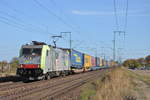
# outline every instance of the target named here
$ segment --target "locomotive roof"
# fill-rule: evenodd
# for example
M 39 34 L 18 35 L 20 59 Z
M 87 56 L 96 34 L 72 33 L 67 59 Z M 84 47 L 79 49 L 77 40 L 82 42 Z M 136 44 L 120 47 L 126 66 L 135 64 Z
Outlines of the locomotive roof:
M 42 48 L 44 46 L 42 45 L 23 45 L 22 48 Z
M 52 46 L 53 45 L 47 45 L 50 47 L 56 48 L 64 50 L 70 50 L 70 48 L 65 48 Z

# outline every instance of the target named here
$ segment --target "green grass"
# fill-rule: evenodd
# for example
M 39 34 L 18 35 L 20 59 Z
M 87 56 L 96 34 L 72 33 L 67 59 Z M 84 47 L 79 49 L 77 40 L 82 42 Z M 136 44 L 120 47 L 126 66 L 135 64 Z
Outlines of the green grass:
M 96 94 L 98 86 L 99 88 L 99 83 L 100 85 L 102 81 L 100 80 L 104 80 L 103 79 L 109 71 L 104 71 L 106 72 L 102 73 L 102 77 L 97 80 L 91 81 L 93 82 L 90 82 L 84 86 L 81 90 L 82 91 L 80 95 L 80 100 L 92 100 L 92 99 Z
M 84 87 L 84 91 L 82 91 L 80 99 L 83 100 L 87 100 L 92 99 L 90 98 L 96 94 L 96 90 L 94 85 L 90 84 L 88 84 Z
M 132 86 L 130 83 L 130 78 L 128 77 L 129 75 L 127 77 L 126 71 L 125 69 L 119 68 L 115 68 L 110 71 L 106 72 L 103 73 L 101 77 L 96 80 L 94 80 L 94 81 L 87 84 L 82 89 L 80 96 L 81 100 L 124 100 L 123 98 L 127 96 L 129 96 L 134 97 L 131 90 Z M 127 88 L 124 88 L 125 87 Z
M 150 76 L 145 74 L 139 74 L 133 71 L 127 70 L 129 69 L 121 68 L 115 68 L 108 72 L 104 72 L 101 77 L 96 80 L 92 80 L 94 81 L 87 84 L 83 87 L 82 86 L 80 97 L 81 99 L 79 100 L 136 100 L 136 96 L 139 100 L 150 100 L 150 99 L 146 99 L 145 92 L 143 91 L 147 91 L 148 88 L 150 88 Z M 132 97 L 132 99 L 128 98 L 124 99 L 126 97 Z

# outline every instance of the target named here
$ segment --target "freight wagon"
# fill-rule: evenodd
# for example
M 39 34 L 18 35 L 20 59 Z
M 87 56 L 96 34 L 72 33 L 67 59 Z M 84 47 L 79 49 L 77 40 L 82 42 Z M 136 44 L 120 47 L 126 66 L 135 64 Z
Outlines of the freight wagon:
M 71 60 L 70 64 L 71 63 L 70 67 L 71 67 L 72 72 L 76 73 L 80 73 L 84 71 L 84 66 L 83 68 L 84 64 L 84 54 L 78 51 L 71 49 L 73 50 L 70 50 Z
M 100 58 L 98 57 L 96 57 L 96 66 L 99 66 L 100 68 Z
M 103 60 L 101 56 L 100 58 L 100 67 L 104 66 L 103 65 Z
M 84 54 L 84 69 L 90 69 L 88 68 L 92 67 L 92 57 L 90 55 L 86 54 Z
M 95 57 L 91 56 L 91 67 L 97 66 L 96 65 L 96 61 Z
M 76 69 L 82 69 L 83 67 L 84 61 L 84 57 L 83 53 L 80 52 L 72 49 L 70 53 L 71 55 L 71 68 Z

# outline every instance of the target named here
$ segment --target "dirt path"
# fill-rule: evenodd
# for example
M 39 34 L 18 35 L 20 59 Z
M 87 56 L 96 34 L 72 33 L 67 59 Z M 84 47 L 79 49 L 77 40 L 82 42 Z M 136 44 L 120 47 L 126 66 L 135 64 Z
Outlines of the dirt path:
M 150 70 L 131 70 L 134 72 L 141 75 L 145 75 L 150 77 Z
M 135 79 L 136 84 L 136 88 L 135 88 L 137 92 L 136 93 L 137 100 L 150 100 L 150 70 L 133 70 L 133 72 L 137 74 L 138 77 Z

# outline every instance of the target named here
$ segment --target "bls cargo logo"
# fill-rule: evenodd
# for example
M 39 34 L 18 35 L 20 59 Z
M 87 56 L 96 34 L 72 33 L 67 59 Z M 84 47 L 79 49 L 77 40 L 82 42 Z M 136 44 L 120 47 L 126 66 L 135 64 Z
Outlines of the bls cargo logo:
M 76 62 L 80 63 L 81 62 L 81 58 L 76 54 L 73 55 L 76 57 Z
M 25 60 L 24 63 L 29 63 L 30 61 L 29 60 Z

